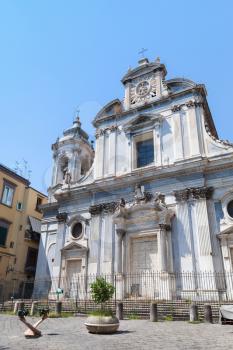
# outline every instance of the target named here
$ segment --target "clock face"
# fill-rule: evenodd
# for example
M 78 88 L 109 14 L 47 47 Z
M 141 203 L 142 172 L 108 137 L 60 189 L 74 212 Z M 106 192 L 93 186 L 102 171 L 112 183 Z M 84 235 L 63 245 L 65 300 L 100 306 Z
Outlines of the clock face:
M 144 75 L 143 77 L 136 79 L 135 80 L 131 82 L 130 91 L 130 101 L 131 105 L 132 105 L 145 102 L 155 98 L 157 94 L 156 91 L 156 80 L 154 75 Z
M 147 95 L 150 89 L 150 85 L 148 81 L 143 81 L 139 83 L 136 88 L 136 92 L 139 96 L 143 96 Z

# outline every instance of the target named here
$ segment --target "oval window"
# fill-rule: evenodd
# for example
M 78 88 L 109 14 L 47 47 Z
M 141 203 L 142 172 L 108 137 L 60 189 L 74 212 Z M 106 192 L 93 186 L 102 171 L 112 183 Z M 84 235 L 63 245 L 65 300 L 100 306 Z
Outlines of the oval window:
M 228 203 L 227 207 L 227 211 L 230 217 L 233 218 L 233 200 L 232 200 Z
M 79 223 L 77 223 L 73 226 L 72 231 L 72 236 L 75 238 L 79 238 L 81 236 L 83 228 L 82 229 L 82 225 L 79 221 Z

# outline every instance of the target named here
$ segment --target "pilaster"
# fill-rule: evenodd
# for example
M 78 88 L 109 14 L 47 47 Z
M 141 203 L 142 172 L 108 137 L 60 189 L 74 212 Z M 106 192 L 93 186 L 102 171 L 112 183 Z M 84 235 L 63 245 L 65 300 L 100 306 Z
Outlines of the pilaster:
M 53 283 L 55 283 L 59 288 L 60 283 L 61 273 L 61 265 L 62 261 L 61 256 L 61 250 L 64 246 L 66 233 L 66 227 L 67 227 L 66 223 L 67 217 L 67 213 L 63 212 L 64 213 L 59 213 L 57 216 L 58 224 L 55 253 L 55 259 L 53 269 L 53 279 L 54 277 Z M 52 285 L 51 291 L 52 289 L 53 293 L 55 290 Z
M 115 175 L 116 171 L 116 136 L 117 130 L 113 128 L 113 130 L 111 130 L 111 132 L 109 136 L 109 154 L 110 156 L 108 162 L 109 160 L 109 174 L 111 175 Z
M 188 202 L 190 209 L 189 217 L 190 235 L 190 239 L 189 244 L 192 252 L 192 256 L 194 267 L 194 271 L 198 270 L 205 271 L 214 271 L 213 259 L 212 254 L 212 248 L 211 235 L 207 207 L 207 200 L 210 199 L 213 191 L 213 187 L 200 187 L 196 188 L 189 188 L 179 191 L 175 191 L 175 195 L 177 202 Z
M 155 165 L 157 166 L 161 166 L 162 161 L 161 146 L 161 123 L 162 122 L 158 121 L 155 123 L 154 132 L 154 151 Z
M 197 122 L 196 114 L 196 110 L 195 108 L 196 104 L 192 101 L 186 104 L 186 105 L 188 109 L 188 122 L 189 134 L 190 146 L 191 156 L 200 156 L 201 152 L 200 151 L 199 136 Z
M 161 224 L 159 224 L 158 241 L 158 247 L 159 265 L 159 270 L 163 272 L 167 272 L 168 270 L 168 252 L 167 231 L 171 230 L 169 225 Z
M 172 112 L 174 113 L 173 118 L 173 135 L 174 153 L 175 161 L 178 161 L 183 160 L 184 156 L 183 141 L 182 128 L 181 121 L 181 117 L 180 112 L 181 108 L 182 107 L 177 105 L 172 108 Z
M 117 272 L 118 274 L 122 274 L 123 272 L 123 238 L 125 234 L 125 232 L 124 230 L 116 229 L 117 239 Z

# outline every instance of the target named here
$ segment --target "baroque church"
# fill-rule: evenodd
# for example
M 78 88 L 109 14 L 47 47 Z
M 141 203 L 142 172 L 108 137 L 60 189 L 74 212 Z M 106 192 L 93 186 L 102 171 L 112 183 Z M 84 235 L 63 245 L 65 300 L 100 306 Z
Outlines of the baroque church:
M 170 289 L 178 288 L 181 294 L 188 288 L 182 278 L 182 272 L 200 274 L 206 271 L 213 276 L 232 271 L 233 263 L 233 144 L 219 139 L 207 100 L 207 94 L 205 86 L 183 78 L 166 79 L 166 67 L 157 59 L 151 63 L 147 58 L 141 58 L 136 68 L 128 70 L 121 80 L 124 91 L 124 99 L 115 99 L 104 106 L 94 118 L 93 123 L 96 130 L 95 150 L 82 126 L 78 116 L 74 122 L 52 146 L 53 158 L 53 171 L 51 185 L 49 189 L 49 203 L 42 206 L 43 215 L 40 244 L 34 294 L 38 296 L 53 291 L 58 287 L 62 288 L 65 297 L 74 297 L 77 287 L 75 283 L 82 277 L 87 282 L 90 275 L 103 275 L 115 278 L 119 299 L 133 292 L 145 297 L 147 292 L 154 298 L 169 298 Z M 208 288 L 218 293 L 220 289 L 226 294 L 232 292 L 232 285 L 226 281 L 220 286 L 214 276 Z M 175 276 L 180 273 L 181 278 L 177 283 L 164 291 L 163 284 L 167 276 Z M 188 286 L 193 290 L 203 290 L 205 282 L 196 279 Z M 156 282 L 145 288 L 145 276 L 152 276 L 154 272 L 158 272 Z

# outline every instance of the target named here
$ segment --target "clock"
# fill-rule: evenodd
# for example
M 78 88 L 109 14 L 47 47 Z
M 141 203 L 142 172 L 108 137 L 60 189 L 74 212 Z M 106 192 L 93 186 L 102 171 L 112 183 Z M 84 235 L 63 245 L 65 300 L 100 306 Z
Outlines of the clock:
M 136 79 L 135 79 L 131 82 L 130 89 L 130 103 L 131 105 L 144 103 L 152 99 L 156 98 L 157 93 L 156 90 L 156 80 L 154 74 L 150 75 L 145 75 Z
M 142 96 L 144 96 L 148 94 L 150 89 L 150 85 L 148 81 L 143 81 L 141 82 L 137 85 L 136 90 L 137 95 Z

